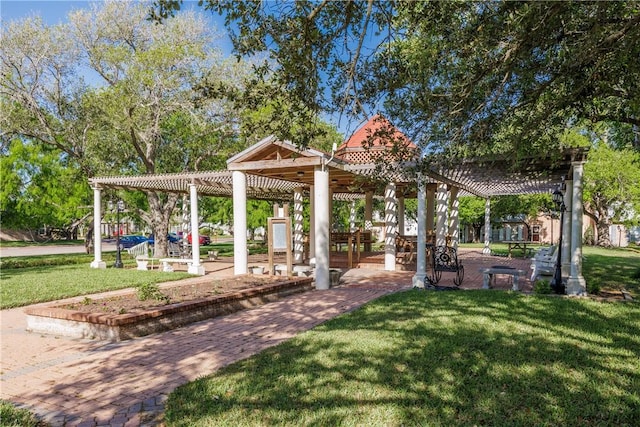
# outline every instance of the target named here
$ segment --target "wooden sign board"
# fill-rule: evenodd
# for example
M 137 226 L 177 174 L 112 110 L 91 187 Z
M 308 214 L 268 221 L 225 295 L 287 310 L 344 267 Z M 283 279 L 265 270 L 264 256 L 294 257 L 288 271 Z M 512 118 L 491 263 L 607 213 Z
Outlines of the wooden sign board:
M 274 254 L 279 253 L 285 253 L 287 266 L 287 276 L 292 275 L 292 246 L 291 225 L 291 221 L 290 217 L 283 217 L 281 218 L 268 218 L 268 243 L 269 265 L 269 270 L 270 274 L 274 274 Z

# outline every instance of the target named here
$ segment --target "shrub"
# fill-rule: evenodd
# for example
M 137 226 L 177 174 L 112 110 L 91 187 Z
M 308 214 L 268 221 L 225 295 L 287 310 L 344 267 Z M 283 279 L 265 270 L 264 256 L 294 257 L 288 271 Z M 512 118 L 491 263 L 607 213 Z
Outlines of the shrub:
M 553 293 L 549 280 L 540 279 L 535 281 L 533 289 L 535 294 L 549 294 Z
M 159 287 L 157 283 L 153 283 L 149 282 L 141 285 L 137 287 L 137 296 L 140 301 L 145 301 L 151 299 L 168 303 L 170 299 L 167 295 L 163 294 Z

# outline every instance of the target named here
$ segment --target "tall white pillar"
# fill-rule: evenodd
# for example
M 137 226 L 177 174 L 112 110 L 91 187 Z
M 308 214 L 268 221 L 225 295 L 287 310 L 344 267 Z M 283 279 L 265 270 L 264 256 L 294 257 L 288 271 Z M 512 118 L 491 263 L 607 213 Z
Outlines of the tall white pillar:
M 355 232 L 356 230 L 356 203 L 353 199 L 350 203 L 350 209 L 349 226 L 350 232 Z
M 315 167 L 314 172 L 314 187 L 315 191 L 314 198 L 315 224 L 315 256 L 316 260 L 315 275 L 316 289 L 321 290 L 329 289 L 330 285 L 330 274 L 329 270 L 330 256 L 330 234 L 329 183 L 329 172 L 321 167 Z
M 573 187 L 571 221 L 571 272 L 566 285 L 566 293 L 569 295 L 581 295 L 586 294 L 586 282 L 582 274 L 582 237 L 583 215 L 583 162 L 575 162 L 572 164 L 573 170 Z
M 428 185 L 426 192 L 426 230 L 428 235 L 432 235 L 435 233 L 434 226 L 435 202 L 436 187 L 433 185 Z
M 395 271 L 396 248 L 397 220 L 397 211 L 396 188 L 395 183 L 388 183 L 385 189 L 385 271 Z
M 310 216 L 309 223 L 310 221 L 309 234 L 309 254 L 310 264 L 315 264 L 315 215 L 316 217 L 315 208 L 315 186 L 311 184 L 310 189 L 309 208 Z
M 454 248 L 458 248 L 459 238 L 459 202 L 458 195 L 459 191 L 458 187 L 451 187 L 450 194 L 449 227 L 449 235 L 452 237 L 451 244 Z
M 234 275 L 247 274 L 248 270 L 247 235 L 247 204 L 246 189 L 247 185 L 246 174 L 241 171 L 232 171 L 233 190 L 234 238 Z
M 443 183 L 439 183 L 437 188 L 436 213 L 436 246 L 442 246 L 446 245 L 446 230 L 447 208 L 447 198 L 448 196 L 447 185 Z
M 303 238 L 303 187 L 298 188 L 294 189 L 294 203 L 293 210 L 294 215 L 293 219 L 294 235 L 294 247 L 293 262 L 296 264 L 302 264 L 304 255 Z
M 364 216 L 365 226 L 365 230 L 371 230 L 373 226 L 372 218 L 373 204 L 373 192 L 368 190 L 365 194 L 365 211 Z
M 424 288 L 424 283 L 426 276 L 426 236 L 427 232 L 426 215 L 426 191 L 424 182 L 421 177 L 418 177 L 417 188 L 417 259 L 416 274 L 413 276 L 412 281 L 413 287 Z
M 484 235 L 484 240 L 483 255 L 490 255 L 491 253 L 490 245 L 491 237 L 490 209 L 490 199 L 488 196 L 485 200 L 485 206 L 484 231 L 485 237 Z
M 398 214 L 397 219 L 397 230 L 398 234 L 403 235 L 405 234 L 405 200 L 403 196 L 397 198 L 397 210 Z
M 102 216 L 101 211 L 101 189 L 97 186 L 93 188 L 94 192 L 94 228 L 93 232 L 94 238 L 94 260 L 90 263 L 90 267 L 93 268 L 106 269 L 106 263 L 101 258 L 102 252 L 101 229 L 101 220 Z
M 200 262 L 199 228 L 198 201 L 197 186 L 193 184 L 189 184 L 190 196 L 190 205 L 191 215 L 190 219 L 191 223 L 192 249 L 192 264 L 188 268 L 188 273 L 198 275 L 204 275 L 205 271 L 204 267 Z
M 563 201 L 565 205 L 564 219 L 562 227 L 563 232 L 561 265 L 562 273 L 562 277 L 569 277 L 571 273 L 571 262 L 572 230 L 572 215 L 573 205 L 572 207 L 573 199 L 573 180 L 565 181 L 565 192 Z

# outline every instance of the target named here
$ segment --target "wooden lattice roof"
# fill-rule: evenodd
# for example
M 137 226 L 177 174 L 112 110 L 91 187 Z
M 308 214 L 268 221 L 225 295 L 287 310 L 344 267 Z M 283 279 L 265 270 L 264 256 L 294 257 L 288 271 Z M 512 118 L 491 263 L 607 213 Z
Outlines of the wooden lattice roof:
M 362 198 L 367 190 L 380 195 L 386 182 L 396 182 L 399 190 L 405 197 L 416 197 L 416 160 L 399 163 L 385 163 L 380 171 L 380 164 L 353 162 L 337 157 L 338 152 L 331 154 L 311 148 L 300 149 L 290 142 L 279 140 L 272 135 L 229 159 L 226 171 L 191 172 L 172 174 L 100 177 L 90 179 L 91 185 L 102 188 L 118 188 L 134 190 L 148 190 L 178 193 L 188 193 L 190 184 L 195 184 L 200 195 L 232 197 L 232 170 L 238 170 L 247 173 L 247 194 L 248 198 L 282 201 L 292 200 L 294 189 L 302 187 L 307 191 L 314 181 L 314 170 L 319 166 L 329 171 L 331 189 L 336 200 L 352 200 Z M 573 162 L 586 160 L 587 149 L 569 149 L 557 157 L 521 159 L 515 169 L 509 159 L 486 159 L 464 160 L 456 164 L 447 166 L 436 164 L 422 170 L 421 174 L 427 186 L 441 182 L 461 188 L 461 195 L 475 195 L 483 197 L 507 195 L 545 193 L 552 192 L 565 176 L 570 176 Z M 347 152 L 348 144 L 342 144 L 343 154 Z

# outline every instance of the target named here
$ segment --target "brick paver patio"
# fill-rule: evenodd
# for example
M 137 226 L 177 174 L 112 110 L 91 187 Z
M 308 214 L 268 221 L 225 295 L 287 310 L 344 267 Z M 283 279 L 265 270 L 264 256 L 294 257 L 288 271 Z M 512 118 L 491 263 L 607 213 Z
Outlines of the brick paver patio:
M 313 291 L 293 296 L 249 310 L 200 322 L 168 332 L 117 343 L 62 338 L 25 332 L 26 319 L 21 308 L 0 311 L 1 347 L 0 397 L 33 411 L 54 426 L 154 426 L 160 424 L 166 397 L 176 387 L 275 345 L 338 315 L 347 312 L 383 295 L 411 287 L 412 272 L 389 272 L 367 269 L 353 269 L 346 272 L 341 285 L 326 291 Z M 481 288 L 482 278 L 478 268 L 500 264 L 527 270 L 529 260 L 484 257 L 476 250 L 461 254 L 465 267 L 464 289 Z M 510 286 L 504 278 L 497 281 L 496 288 L 508 290 Z M 527 280 L 522 280 L 521 287 L 526 293 L 532 286 Z M 441 284 L 450 284 L 452 276 L 445 272 Z M 231 269 L 220 269 L 217 274 L 232 274 Z

